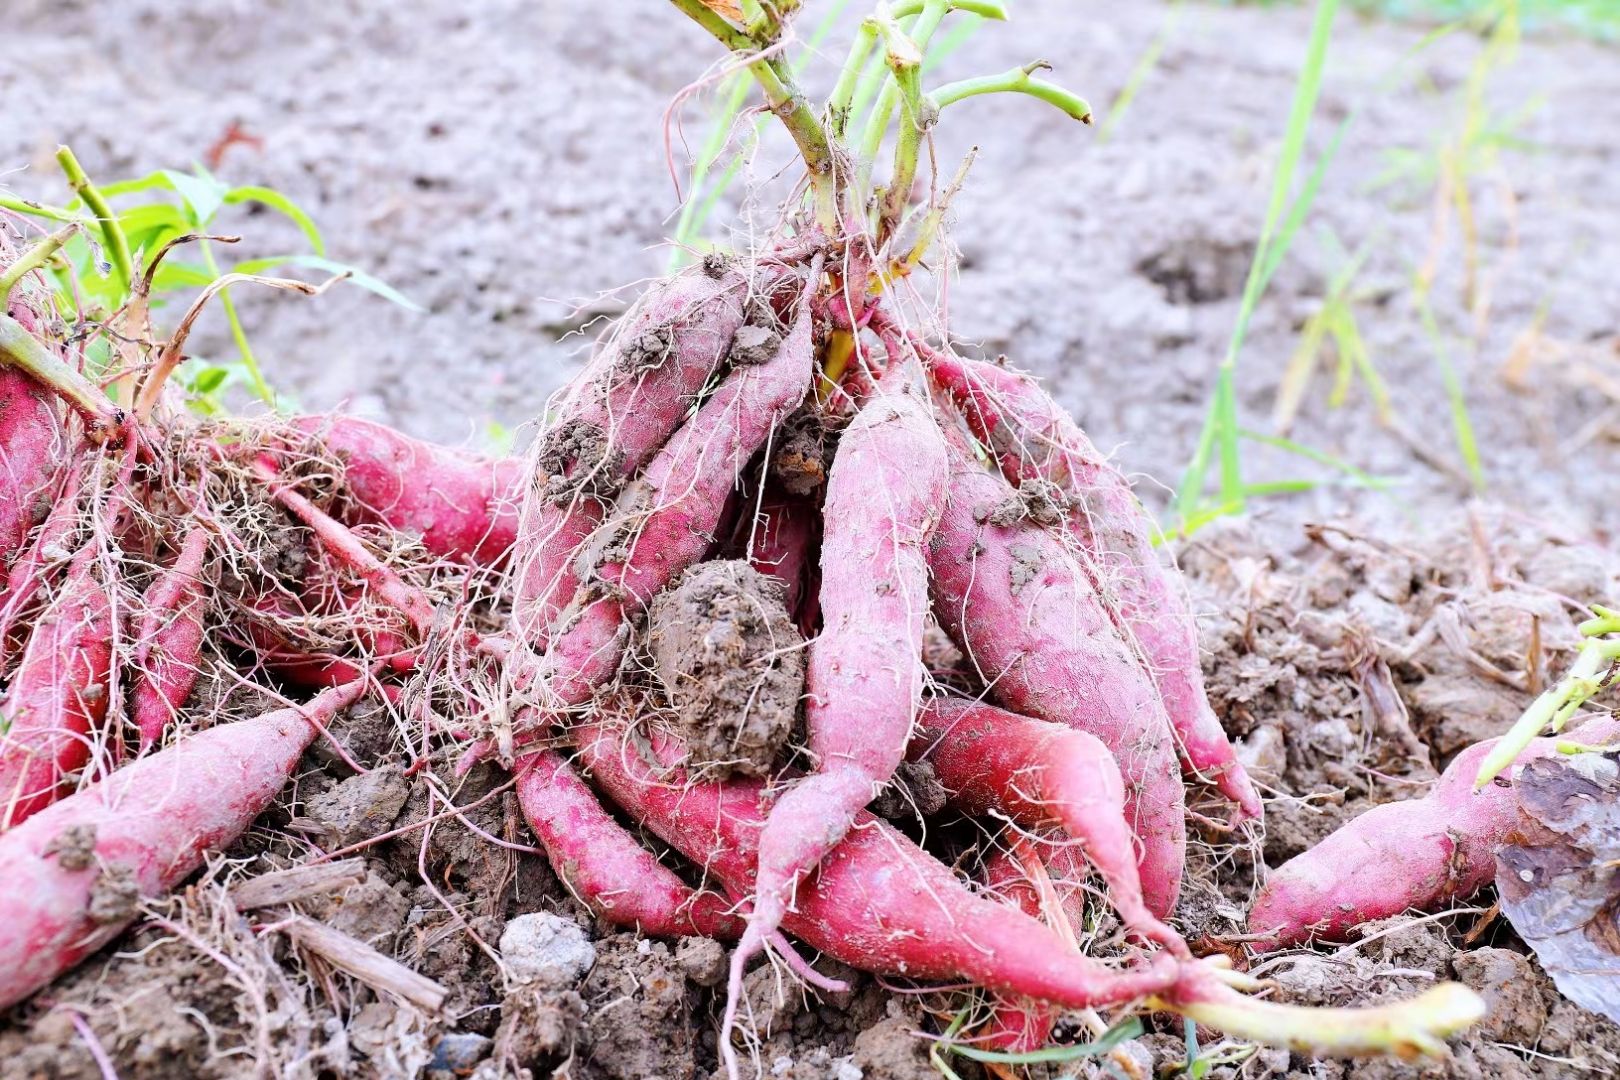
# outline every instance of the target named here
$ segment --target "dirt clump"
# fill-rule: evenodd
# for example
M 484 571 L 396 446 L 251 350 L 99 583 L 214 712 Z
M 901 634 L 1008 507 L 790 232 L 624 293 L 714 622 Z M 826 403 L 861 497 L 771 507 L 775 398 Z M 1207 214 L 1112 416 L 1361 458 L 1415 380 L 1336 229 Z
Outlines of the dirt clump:
M 782 585 L 739 559 L 698 564 L 654 600 L 649 617 L 648 647 L 654 671 L 669 701 L 695 767 L 714 770 L 715 775 L 765 776 L 779 759 L 794 728 L 804 684 L 804 642 L 784 607 Z

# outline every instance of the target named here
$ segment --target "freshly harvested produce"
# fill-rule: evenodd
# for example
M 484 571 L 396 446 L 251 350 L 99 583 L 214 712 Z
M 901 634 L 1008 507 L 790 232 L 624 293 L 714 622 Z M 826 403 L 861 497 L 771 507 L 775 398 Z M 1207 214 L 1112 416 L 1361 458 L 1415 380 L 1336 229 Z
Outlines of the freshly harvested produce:
M 303 282 L 228 274 L 209 286 L 166 341 L 151 324 L 151 291 L 162 254 L 197 237 L 176 235 L 139 260 L 77 166 L 69 175 L 91 218 L 63 209 L 72 228 L 96 231 L 129 287 L 112 316 L 82 310 L 72 340 L 95 346 L 94 382 L 68 361 L 68 326 L 0 317 L 0 444 L 12 485 L 0 493 L 0 548 L 10 561 L 0 634 L 28 644 L 6 678 L 0 746 L 0 1008 L 20 1002 L 99 947 L 246 830 L 297 772 L 294 791 L 227 860 L 233 870 L 291 853 L 300 867 L 374 848 L 408 860 L 360 885 L 409 895 L 412 933 L 396 950 L 423 964 L 459 955 L 510 983 L 493 1042 L 502 1061 L 540 1069 L 549 1030 L 595 991 L 538 996 L 518 952 L 531 943 L 485 932 L 522 903 L 533 935 L 588 913 L 648 935 L 735 941 L 717 1056 L 738 1071 L 732 1034 L 756 952 L 820 989 L 844 988 L 803 961 L 786 934 L 866 973 L 984 990 L 995 1018 L 949 1037 L 1033 1050 L 1061 1009 L 1086 1009 L 1094 1032 L 1138 1009 L 1169 1011 L 1244 1039 L 1342 1053 L 1442 1053 L 1444 1036 L 1478 1016 L 1477 996 L 1448 985 L 1397 1009 L 1318 1011 L 1254 1001 L 1255 981 L 1193 955 L 1174 924 L 1188 841 L 1179 758 L 1254 818 L 1260 804 L 1202 691 L 1195 628 L 1174 571 L 1157 559 L 1151 523 L 1122 477 L 1034 381 L 932 344 L 897 315 L 917 298 L 904 280 L 934 248 L 953 192 L 917 182 L 925 134 L 954 103 L 995 89 L 1031 93 L 1084 120 L 1086 103 L 1025 69 L 923 92 L 927 40 L 953 9 L 998 15 L 996 4 L 898 0 L 864 22 L 826 111 L 812 111 L 779 54 L 794 5 L 763 5 L 746 27 L 725 17 L 731 5 L 675 1 L 760 78 L 807 166 L 773 231 L 650 286 L 563 393 L 525 461 L 482 459 L 345 416 L 194 417 L 166 378 L 185 363 L 184 338 L 209 295 L 239 280 L 315 292 Z M 251 923 L 238 911 L 215 921 L 270 972 L 283 960 L 251 935 L 292 922 Z M 393 1001 L 400 1053 L 452 1051 L 417 1038 L 440 1022 Z M 385 965 L 338 966 L 359 1017 Z M 363 687 L 375 689 L 379 711 L 311 744 Z M 845 137 L 871 59 L 873 127 L 858 146 Z M 556 980 L 594 978 L 581 926 L 565 926 L 574 949 Z M 72 269 L 36 246 L 0 282 Z M 724 953 L 701 941 L 691 981 L 709 987 L 725 972 Z M 1325 916 L 1274 900 L 1273 939 Z M 243 720 L 244 701 L 315 692 L 309 703 Z M 525 822 L 578 907 L 571 909 L 521 835 Z M 103 448 L 122 450 L 123 471 L 102 504 Z M 893 169 L 874 185 L 874 159 L 895 116 Z M 483 1014 L 472 980 L 456 980 L 457 1017 Z M 690 1000 L 689 989 L 651 978 L 633 993 Z M 948 827 L 902 831 L 898 804 Z
M 303 417 L 293 424 L 341 462 L 345 511 L 340 517 L 349 525 L 381 525 L 407 536 L 418 536 L 429 553 L 457 561 L 489 566 L 502 562 L 515 542 L 523 493 L 524 462 L 514 458 L 491 459 L 413 439 L 377 423 L 344 415 Z
M 1136 835 L 1140 881 L 1148 909 L 1160 919 L 1170 914 L 1178 897 L 1185 854 L 1184 797 L 1165 709 L 1146 671 L 1138 664 L 1079 565 L 1052 531 L 1032 520 L 1019 492 L 975 462 L 959 447 L 953 450 L 948 502 L 931 544 L 933 611 L 989 687 L 994 698 L 1011 711 L 1094 735 L 1114 754 L 1124 780 L 1126 818 Z
M 19 1002 L 110 941 L 138 915 L 140 899 L 161 896 L 194 872 L 208 854 L 235 840 L 271 802 L 320 728 L 363 693 L 363 680 L 323 692 L 304 706 L 275 710 L 258 718 L 220 726 L 130 764 L 0 836 L 0 879 L 7 883 L 6 917 L 0 920 L 0 1009 Z
M 1251 947 L 1262 952 L 1311 940 L 1342 941 L 1358 926 L 1409 911 L 1434 911 L 1444 904 L 1466 900 L 1495 879 L 1497 850 L 1518 819 L 1519 808 L 1511 787 L 1505 780 L 1476 792 L 1472 786 L 1480 765 L 1501 741 L 1493 739 L 1470 747 L 1455 758 L 1425 797 L 1373 807 L 1268 875 L 1248 915 L 1249 931 L 1257 937 Z M 1579 728 L 1580 738 L 1602 743 L 1620 736 L 1620 721 L 1594 720 Z M 1556 752 L 1558 739 L 1539 738 L 1517 756 L 1512 767 Z

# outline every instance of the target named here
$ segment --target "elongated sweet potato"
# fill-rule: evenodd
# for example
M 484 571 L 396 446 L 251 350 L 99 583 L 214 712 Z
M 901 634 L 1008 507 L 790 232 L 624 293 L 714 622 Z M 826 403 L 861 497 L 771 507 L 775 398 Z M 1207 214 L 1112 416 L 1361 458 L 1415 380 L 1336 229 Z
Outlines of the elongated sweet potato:
M 198 868 L 208 853 L 219 850 L 238 837 L 284 785 L 317 729 L 362 693 L 363 681 L 322 693 L 305 706 L 280 710 L 249 720 L 213 728 L 115 771 L 106 779 L 45 810 L 0 837 L 0 880 L 6 883 L 5 917 L 0 919 L 0 1009 L 23 1000 L 117 936 L 139 911 L 131 902 L 116 910 L 97 903 L 97 898 L 133 889 L 141 896 L 161 896 Z
M 383 425 L 352 416 L 305 416 L 294 421 L 295 427 L 317 438 L 323 446 L 343 460 L 347 499 L 341 518 L 347 524 L 382 524 L 402 533 L 418 536 L 430 553 L 449 559 L 489 566 L 503 561 L 515 541 L 527 465 L 519 458 L 492 459 L 408 437 Z
M 45 519 L 52 507 L 51 490 L 67 455 L 67 439 L 58 401 L 26 373 L 16 368 L 0 365 L 0 566 L 9 569 L 18 557 L 34 526 Z
M 908 756 L 930 762 L 954 805 L 970 815 L 998 811 L 1020 826 L 1037 830 L 1057 823 L 1078 848 L 1042 845 L 1049 860 L 1064 853 L 1084 853 L 1108 885 L 1108 897 L 1127 927 L 1146 938 L 1185 954 L 1182 937 L 1151 914 L 1144 905 L 1130 829 L 1124 817 L 1124 786 L 1116 762 L 1101 741 L 1088 733 L 1017 715 L 985 703 L 953 698 L 932 698 L 923 707 Z
M 800 880 L 843 838 L 859 812 L 892 777 L 905 755 L 926 677 L 921 648 L 928 602 L 927 543 L 944 503 L 947 468 L 946 446 L 925 395 L 907 381 L 905 368 L 899 364 L 842 435 L 825 500 L 820 596 L 825 628 L 808 648 L 805 722 L 816 771 L 794 783 L 773 806 L 761 837 L 757 888 L 749 929 L 734 958 L 734 975 L 739 987 L 743 963 L 778 926 Z
M 1054 532 L 1024 519 L 1020 496 L 1001 478 L 987 471 L 954 446 L 949 499 L 934 538 L 930 558 L 935 615 L 983 676 L 995 700 L 1015 712 L 1096 735 L 1115 756 L 1126 785 L 1126 816 L 1137 836 L 1139 872 L 1147 907 L 1161 919 L 1173 909 L 1179 890 L 1185 851 L 1184 796 L 1168 722 L 1154 685 L 1112 623 L 1086 575 Z
M 618 328 L 611 343 L 585 369 L 535 447 L 530 489 L 523 503 L 517 544 L 513 625 L 517 639 L 544 648 L 561 613 L 573 599 L 578 581 L 572 565 L 579 546 L 601 519 L 601 500 L 611 500 L 621 485 L 643 467 L 681 424 L 702 388 L 728 354 L 744 319 L 751 279 L 716 256 L 698 269 L 660 283 L 644 295 Z
M 194 525 L 184 539 L 173 564 L 150 585 L 144 598 L 142 616 L 136 630 L 132 717 L 139 733 L 142 751 L 157 742 L 191 694 L 198 674 L 205 609 L 203 567 L 210 540 L 204 528 Z
M 1248 916 L 1249 931 L 1259 937 L 1252 947 L 1264 951 L 1295 944 L 1311 938 L 1341 942 L 1359 925 L 1412 910 L 1431 911 L 1448 902 L 1465 900 L 1495 879 L 1495 851 L 1518 818 L 1518 804 L 1506 775 L 1477 793 L 1471 789 L 1479 766 L 1498 740 L 1473 744 L 1454 759 L 1428 794 L 1421 798 L 1381 805 L 1366 811 L 1311 848 L 1268 874 Z M 1577 738 L 1604 743 L 1620 737 L 1620 721 L 1596 720 L 1581 726 Z M 1554 753 L 1558 739 L 1540 737 L 1514 760 L 1515 769 L 1532 759 Z
M 808 391 L 813 363 L 812 331 L 808 305 L 802 305 L 798 319 L 768 357 L 733 358 L 734 367 L 711 396 L 654 457 L 644 473 L 620 493 L 612 516 L 578 557 L 586 566 L 578 592 L 558 623 L 559 631 L 534 669 L 543 709 L 565 709 L 582 703 L 618 666 L 623 655 L 627 613 L 643 610 L 653 596 L 704 555 L 714 538 L 738 474 Z
M 730 911 L 735 906 L 716 891 L 692 889 L 648 851 L 604 809 L 594 793 L 558 753 L 547 750 L 532 754 L 516 763 L 517 793 L 526 820 L 541 842 L 557 875 L 585 904 L 611 922 L 654 936 L 705 936 L 732 940 L 742 932 L 743 920 Z
M 1047 929 L 1017 909 L 971 891 L 944 866 L 888 824 L 863 812 L 847 836 L 800 887 L 782 926 L 820 951 L 864 970 L 922 980 L 968 980 L 1002 992 L 1032 996 L 1077 1008 L 1119 1002 L 1167 988 L 1177 981 L 1177 963 L 1163 953 L 1147 967 L 1122 972 L 1109 969 L 1067 947 Z M 589 724 L 575 729 L 581 759 L 616 803 L 734 892 L 752 894 L 764 813 L 762 782 L 738 780 L 720 783 L 693 783 L 675 769 L 662 776 L 624 747 L 618 729 Z
M 1072 418 L 1031 377 L 998 366 L 928 351 L 929 367 L 937 383 L 956 398 L 975 433 L 991 447 L 1009 482 L 1042 481 L 1056 485 L 1072 503 L 1063 515 L 1065 528 L 1076 540 L 1112 617 L 1138 648 L 1158 687 L 1188 769 L 1209 779 L 1249 817 L 1261 817 L 1261 803 L 1204 693 L 1196 626 L 1181 585 L 1164 566 L 1151 542 L 1156 530 L 1123 476 L 1100 454 Z
M 74 774 L 89 761 L 91 734 L 106 715 L 114 633 L 112 609 L 106 585 L 98 579 L 95 547 L 87 546 L 76 557 L 58 595 L 34 626 L 17 671 L 0 705 L 0 720 L 6 727 L 0 738 L 0 831 L 13 828 L 62 797 L 71 789 Z

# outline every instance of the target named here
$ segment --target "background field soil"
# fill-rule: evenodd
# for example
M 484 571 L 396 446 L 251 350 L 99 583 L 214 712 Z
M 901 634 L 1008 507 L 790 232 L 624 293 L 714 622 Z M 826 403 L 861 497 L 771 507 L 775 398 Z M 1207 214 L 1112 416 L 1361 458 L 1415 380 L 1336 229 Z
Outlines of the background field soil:
M 1180 915 L 1191 936 L 1235 933 L 1260 855 L 1275 866 L 1369 803 L 1406 795 L 1457 747 L 1500 729 L 1525 699 L 1476 671 L 1434 624 L 1463 627 L 1463 643 L 1511 675 L 1535 632 L 1556 669 L 1573 631 L 1554 595 L 1599 602 L 1620 584 L 1608 545 L 1620 521 L 1620 480 L 1610 465 L 1620 433 L 1620 231 L 1612 228 L 1620 150 L 1620 68 L 1613 49 L 1569 38 L 1532 38 L 1489 88 L 1498 112 L 1543 100 L 1517 134 L 1529 144 L 1475 179 L 1490 314 L 1476 327 L 1462 307 L 1462 250 L 1453 235 L 1433 296 L 1479 442 L 1489 508 L 1472 507 L 1435 345 L 1413 308 L 1408 282 L 1432 244 L 1431 186 L 1372 186 L 1397 148 L 1427 148 L 1461 125 L 1458 96 L 1481 42 L 1457 34 L 1402 62 L 1423 29 L 1340 17 L 1312 146 L 1355 114 L 1310 225 L 1257 314 L 1238 380 L 1245 424 L 1265 432 L 1279 375 L 1344 254 L 1367 243 L 1358 321 L 1394 401 L 1395 425 L 1381 424 L 1361 385 L 1335 410 L 1319 375 L 1294 437 L 1399 485 L 1388 495 L 1339 486 L 1255 502 L 1256 522 L 1220 524 L 1183 549 L 1203 619 L 1213 701 L 1276 799 L 1261 845 L 1205 848 Z M 230 181 L 274 185 L 312 210 L 337 257 L 374 271 L 428 308 L 416 315 L 349 288 L 312 302 L 240 294 L 271 382 L 303 408 L 348 406 L 435 439 L 504 446 L 580 363 L 598 326 L 664 267 L 676 209 L 661 126 L 667 106 L 718 58 L 712 44 L 654 0 L 382 6 L 349 2 L 22 3 L 8 7 L 0 79 L 0 181 L 23 195 L 62 200 L 50 153 L 67 141 L 96 177 L 122 177 L 196 160 L 235 122 L 263 142 L 229 149 L 220 172 Z M 1019 0 L 1011 26 L 985 29 L 947 61 L 950 74 L 989 71 L 1044 55 L 1101 109 L 1161 33 L 1163 55 L 1107 141 L 1024 99 L 964 105 L 939 136 L 941 168 L 953 167 L 970 139 L 984 146 L 958 208 L 961 266 L 945 305 L 957 338 L 1041 373 L 1154 502 L 1191 455 L 1255 241 L 1310 15 L 1303 10 Z M 543 909 L 591 925 L 539 860 L 513 858 L 447 822 L 424 852 L 413 839 L 373 849 L 362 890 L 316 911 L 450 985 L 464 1049 L 546 1069 L 568 1060 L 574 1076 L 691 1075 L 713 1069 L 715 950 L 695 943 L 651 945 L 595 928 L 597 964 L 583 984 L 509 994 L 458 918 L 493 945 L 515 914 Z M 1294 958 L 1272 968 L 1292 1000 L 1333 1003 L 1415 991 L 1436 977 L 1458 977 L 1499 996 L 1503 1006 L 1436 1076 L 1601 1075 L 1620 1066 L 1620 1032 L 1560 1000 L 1501 923 L 1481 923 L 1472 953 L 1458 950 L 1475 913 L 1390 932 L 1357 952 Z M 258 1027 L 239 984 L 176 944 L 85 968 L 52 993 L 83 1005 L 124 1076 L 240 1075 Z M 776 1077 L 931 1077 L 915 1003 L 862 981 L 847 999 L 769 1004 L 768 970 L 755 976 L 758 1014 L 775 1020 L 760 1061 Z M 308 980 L 265 990 L 281 1039 L 308 1072 L 395 1074 L 456 1049 L 403 1013 L 356 996 L 341 1020 Z M 352 841 L 421 819 L 431 804 L 423 778 L 356 784 L 335 761 L 316 754 L 277 814 Z M 69 1009 L 0 1034 L 0 1077 L 100 1075 Z M 1343 1076 L 1348 1068 L 1265 1051 L 1232 1068 L 1247 1076 Z M 1300 457 L 1249 444 L 1245 464 L 1259 481 L 1333 475 Z M 284 224 L 265 214 L 241 225 L 254 255 L 295 243 Z M 235 940 L 228 951 L 249 974 L 290 960 L 275 944 Z M 372 765 L 393 751 L 360 717 L 350 719 L 350 748 Z M 495 800 L 474 823 L 522 842 L 511 805 Z M 1141 1045 L 1160 1067 L 1183 1052 L 1169 1024 Z M 720 208 L 715 220 L 774 219 L 767 196 Z M 199 891 L 175 917 L 206 929 L 219 900 Z M 192 346 L 228 359 L 221 323 L 208 316 Z M 1404 704 L 1407 734 L 1368 704 L 1390 687 Z M 1534 361 L 1524 388 L 1502 377 L 1517 342 Z M 783 158 L 771 138 L 751 171 L 765 185 Z M 246 844 L 234 854 L 266 869 L 278 855 Z M 700 106 L 686 108 L 691 143 L 707 132 Z M 839 58 L 814 62 L 809 82 L 824 86 Z M 459 914 L 417 876 L 420 856 Z M 1417 1075 L 1410 1067 L 1378 1064 L 1355 1075 Z M 1344 532 L 1303 529 L 1327 518 L 1356 523 Z
M 350 289 L 311 303 L 243 296 L 272 381 L 306 407 L 349 405 L 439 440 L 490 440 L 489 420 L 511 429 L 533 418 L 589 345 L 576 331 L 634 294 L 615 291 L 662 270 L 677 200 L 666 159 L 661 117 L 678 92 L 718 60 L 714 46 L 655 0 L 627 0 L 610 8 L 552 2 L 385 6 L 344 2 L 64 4 L 25 0 L 8 11 L 0 170 L 20 194 L 59 196 L 50 151 L 70 142 L 94 175 L 111 178 L 198 160 L 235 120 L 264 143 L 228 150 L 221 172 L 230 180 L 272 184 L 308 205 L 330 238 L 334 255 L 372 270 L 429 308 L 417 316 Z M 1047 376 L 1101 444 L 1150 484 L 1174 484 L 1194 445 L 1214 370 L 1232 325 L 1310 19 L 1308 10 L 1022 0 L 1010 25 L 983 29 L 945 63 L 949 74 L 995 70 L 1042 55 L 1103 110 L 1156 36 L 1167 34 L 1161 58 L 1107 141 L 1027 99 L 982 99 L 963 107 L 940 132 L 939 160 L 951 169 L 966 139 L 984 144 L 958 214 L 962 270 L 948 300 L 953 333 Z M 1540 101 L 1517 135 L 1531 144 L 1474 179 L 1490 313 L 1477 353 L 1461 303 L 1462 254 L 1455 228 L 1434 299 L 1476 428 L 1490 495 L 1581 532 L 1607 533 L 1620 518 L 1619 479 L 1596 465 L 1613 452 L 1620 406 L 1614 266 L 1620 265 L 1620 230 L 1601 227 L 1617 199 L 1620 73 L 1612 47 L 1543 37 L 1493 78 L 1488 95 L 1497 116 Z M 1383 429 L 1359 386 L 1342 409 L 1326 409 L 1328 378 L 1318 377 L 1296 437 L 1318 449 L 1401 483 L 1394 496 L 1363 500 L 1368 514 L 1444 525 L 1467 492 L 1434 345 L 1411 306 L 1408 280 L 1430 250 L 1431 188 L 1410 183 L 1368 190 L 1396 148 L 1428 148 L 1461 127 L 1460 90 L 1481 42 L 1460 33 L 1402 62 L 1424 30 L 1343 15 L 1336 30 L 1313 144 L 1323 146 L 1338 120 L 1356 113 L 1311 223 L 1256 318 L 1239 381 L 1246 425 L 1267 431 L 1275 383 L 1328 279 L 1348 257 L 1323 238 L 1330 229 L 1347 252 L 1369 243 L 1358 322 L 1392 394 L 1402 435 Z M 1534 368 L 1534 390 L 1515 393 L 1499 375 L 1514 340 L 1535 321 L 1565 359 Z M 1261 505 L 1264 513 L 1296 521 L 1343 507 L 1356 493 L 1338 488 Z M 1249 445 L 1254 480 L 1330 475 L 1310 462 Z M 266 216 L 246 230 L 257 253 L 295 240 Z M 807 83 L 828 84 L 839 57 L 814 61 Z M 695 106 L 685 127 L 694 147 L 708 131 Z M 766 180 L 782 159 L 770 143 L 755 176 Z M 227 356 L 218 321 L 198 346 Z

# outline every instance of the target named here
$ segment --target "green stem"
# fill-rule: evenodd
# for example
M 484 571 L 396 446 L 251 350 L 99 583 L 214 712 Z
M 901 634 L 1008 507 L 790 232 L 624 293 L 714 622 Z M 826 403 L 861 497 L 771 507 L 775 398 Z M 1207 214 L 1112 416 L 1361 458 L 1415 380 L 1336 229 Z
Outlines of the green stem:
M 746 68 L 762 86 L 771 110 L 782 122 L 793 139 L 808 170 L 818 224 L 832 234 L 838 227 L 833 156 L 826 133 L 810 107 L 808 99 L 798 87 L 786 66 L 776 57 L 752 60 Z M 697 0 L 670 0 L 674 6 L 696 22 L 730 50 L 746 54 L 759 52 L 772 43 L 762 42 L 732 24 Z
M 0 208 L 19 214 L 53 221 L 86 224 L 89 220 L 80 215 L 68 210 L 10 196 L 0 194 Z
M 1024 93 L 1050 103 L 1074 119 L 1087 124 L 1092 122 L 1092 110 L 1088 103 L 1078 96 L 1059 86 L 1033 77 L 1033 72 L 1051 67 L 1044 61 L 1039 61 L 998 74 L 967 79 L 943 85 L 928 96 L 941 108 L 970 97 L 991 93 L 1009 92 Z
M 1542 693 L 1525 711 L 1508 732 L 1499 738 L 1490 752 L 1481 763 L 1473 785 L 1475 790 L 1481 790 L 1512 764 L 1534 739 L 1550 726 L 1557 731 L 1581 705 L 1601 688 L 1600 673 L 1620 656 L 1620 642 L 1593 638 L 1585 641 L 1565 678 Z
M 133 279 L 131 256 L 127 239 L 116 215 L 101 193 L 89 179 L 70 148 L 66 146 L 59 146 L 56 158 L 70 185 L 96 219 L 105 242 L 109 258 L 119 276 L 126 291 Z
M 884 87 L 872 109 L 864 131 L 858 161 L 857 190 L 863 192 L 869 189 L 871 169 L 879 152 L 893 112 L 901 97 L 901 88 L 891 79 Z M 907 28 L 906 33 L 919 53 L 925 54 L 931 39 L 949 8 L 948 0 L 922 0 L 920 11 L 914 23 Z
M 81 414 L 94 435 L 104 437 L 117 430 L 123 422 L 124 414 L 103 391 L 77 370 L 49 352 L 32 333 L 8 315 L 0 314 L 0 364 L 13 366 L 25 372 L 65 401 Z
M 29 273 L 44 266 L 78 228 L 77 224 L 70 224 L 50 234 L 23 254 L 13 265 L 0 274 L 0 308 L 4 307 L 17 284 Z
M 923 57 L 920 47 L 891 20 L 881 20 L 880 26 L 885 38 L 886 62 L 891 71 L 901 104 L 901 119 L 896 141 L 894 165 L 881 210 L 878 233 L 880 245 L 899 222 L 910 200 L 926 123 L 920 84 L 920 71 Z
M 856 88 L 878 36 L 878 25 L 874 19 L 866 18 L 859 26 L 838 79 L 828 101 L 828 113 L 832 138 L 841 142 L 846 135 L 850 119 L 850 111 Z

